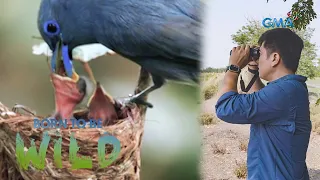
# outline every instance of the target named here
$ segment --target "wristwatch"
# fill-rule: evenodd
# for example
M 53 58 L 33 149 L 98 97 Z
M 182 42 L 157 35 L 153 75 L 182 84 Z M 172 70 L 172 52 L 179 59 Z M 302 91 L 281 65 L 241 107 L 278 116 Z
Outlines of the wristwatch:
M 227 65 L 226 72 L 229 71 L 233 72 L 238 73 L 240 74 L 241 70 L 239 66 L 233 65 L 229 65 L 228 67 Z

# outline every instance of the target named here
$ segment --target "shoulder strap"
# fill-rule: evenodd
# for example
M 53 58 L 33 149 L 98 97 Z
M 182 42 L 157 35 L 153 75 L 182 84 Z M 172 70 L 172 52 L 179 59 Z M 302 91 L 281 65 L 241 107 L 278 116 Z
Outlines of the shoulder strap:
M 248 67 L 248 71 L 254 74 L 253 78 L 251 80 L 246 88 L 245 89 L 245 84 L 242 78 L 242 75 L 240 75 L 241 80 L 240 81 L 241 90 L 244 92 L 248 92 L 256 80 L 258 78 L 259 74 L 258 70 L 253 70 Z

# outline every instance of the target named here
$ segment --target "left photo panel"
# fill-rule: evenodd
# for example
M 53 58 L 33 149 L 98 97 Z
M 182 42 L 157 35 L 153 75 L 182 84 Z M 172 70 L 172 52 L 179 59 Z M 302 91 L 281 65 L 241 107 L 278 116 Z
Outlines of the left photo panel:
M 201 101 L 199 77 L 201 66 L 203 15 L 207 3 L 197 0 L 163 0 L 129 1 L 94 0 L 88 1 L 68 0 L 47 0 L 23 1 L 0 0 L 3 8 L 0 18 L 0 64 L 0 180 L 68 179 L 105 180 L 200 180 L 199 164 L 201 152 L 201 139 L 199 117 Z

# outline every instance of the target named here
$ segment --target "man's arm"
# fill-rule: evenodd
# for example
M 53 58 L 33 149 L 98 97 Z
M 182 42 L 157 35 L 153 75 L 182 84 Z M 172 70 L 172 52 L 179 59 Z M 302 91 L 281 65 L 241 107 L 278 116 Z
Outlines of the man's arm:
M 250 46 L 246 45 L 241 45 L 243 46 L 234 47 L 232 50 L 232 52 L 229 59 L 229 65 L 232 65 L 237 66 L 241 69 L 248 64 L 249 57 L 250 53 Z M 237 84 L 239 73 L 234 72 L 230 71 L 225 72 L 225 76 L 222 84 L 222 88 L 218 91 L 217 96 L 218 98 L 222 96 L 225 93 L 230 91 L 237 92 L 238 92 L 237 88 Z
M 265 87 L 257 92 L 250 94 L 240 94 L 236 92 L 232 91 L 227 92 L 220 97 L 215 105 L 217 117 L 223 121 L 235 124 L 245 124 L 268 123 L 281 117 L 288 116 L 286 113 L 288 113 L 288 96 L 278 84 L 273 84 Z
M 252 94 L 239 94 L 237 90 L 238 73 L 231 72 L 227 71 L 225 75 L 222 87 L 217 94 L 218 98 L 219 98 L 215 106 L 216 110 L 217 117 L 222 120 L 226 122 L 238 124 L 245 124 L 266 123 L 276 119 L 287 115 L 284 113 L 288 113 L 288 99 L 287 95 L 283 90 L 278 84 L 274 84 L 264 87 L 264 86 L 259 77 L 256 81 L 250 91 L 248 91 Z M 229 60 L 229 64 L 239 66 L 242 70 L 248 63 L 252 65 L 257 65 L 257 63 L 252 61 L 249 62 L 249 50 L 248 46 L 244 47 L 237 46 L 237 48 L 233 48 L 232 53 Z M 259 68 L 256 66 L 252 68 Z
M 222 88 L 218 91 L 217 96 L 219 98 L 225 93 L 231 91 L 238 92 L 237 84 L 239 76 L 239 74 L 233 72 L 227 71 L 223 79 Z M 254 92 L 258 91 L 264 87 L 266 87 L 265 86 L 261 80 L 260 77 L 258 77 L 250 89 L 246 94 L 250 94 Z M 246 79 L 248 79 L 248 82 L 255 76 L 245 68 L 247 70 L 243 70 L 246 71 L 241 75 Z M 251 69 L 255 70 L 255 67 L 250 67 Z M 246 84 L 248 84 L 247 82 Z

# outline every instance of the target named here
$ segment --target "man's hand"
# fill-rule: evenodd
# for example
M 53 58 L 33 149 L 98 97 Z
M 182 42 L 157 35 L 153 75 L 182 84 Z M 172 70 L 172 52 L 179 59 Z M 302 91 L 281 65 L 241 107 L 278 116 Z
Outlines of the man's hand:
M 262 82 L 260 78 L 261 77 L 258 77 L 250 89 L 246 94 L 250 94 L 254 92 L 258 91 L 264 87 L 265 86 Z M 260 69 L 258 67 L 259 63 L 258 59 L 254 59 L 252 56 L 249 60 L 250 60 L 248 64 L 248 68 L 250 68 L 252 70 L 256 70 Z M 247 85 L 254 76 L 254 74 L 253 74 L 246 69 L 242 72 L 242 75 L 243 79 L 247 79 L 247 81 L 246 83 Z M 257 46 L 251 46 L 251 48 L 257 48 Z
M 249 63 L 251 59 L 249 59 L 250 51 L 250 46 L 248 45 L 243 45 L 241 46 L 235 47 L 232 49 L 232 53 L 229 60 L 229 65 L 234 65 L 238 66 L 242 69 Z M 222 88 L 218 91 L 217 96 L 219 98 L 225 93 L 231 91 L 238 92 L 237 88 L 238 76 L 239 74 L 227 71 L 225 75 Z
M 238 66 L 242 69 L 243 68 L 248 64 L 249 60 L 250 50 L 250 46 L 248 45 L 243 45 L 241 46 L 235 47 L 232 49 L 232 53 L 229 60 L 229 65 L 234 65 Z

